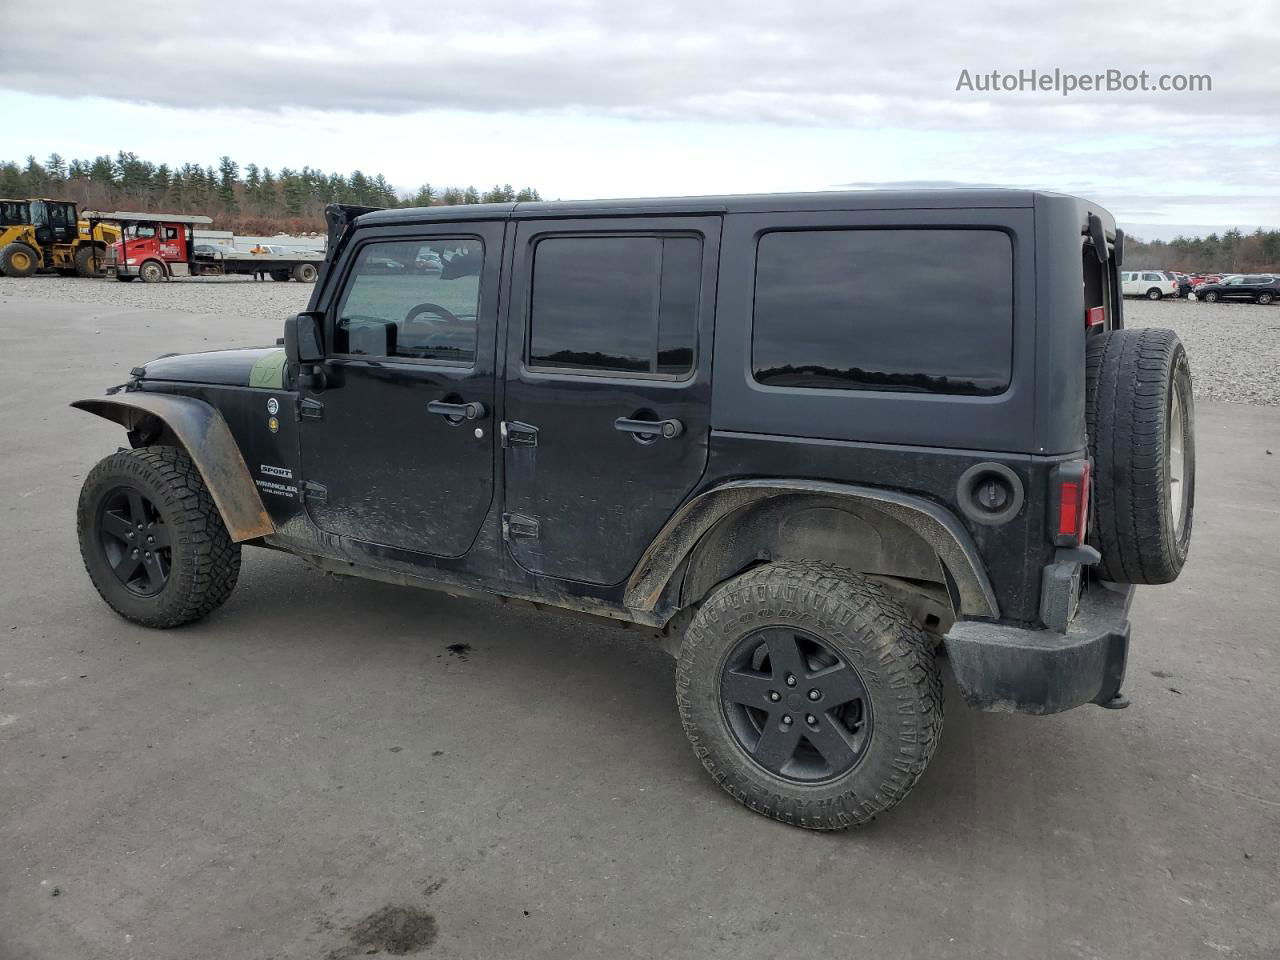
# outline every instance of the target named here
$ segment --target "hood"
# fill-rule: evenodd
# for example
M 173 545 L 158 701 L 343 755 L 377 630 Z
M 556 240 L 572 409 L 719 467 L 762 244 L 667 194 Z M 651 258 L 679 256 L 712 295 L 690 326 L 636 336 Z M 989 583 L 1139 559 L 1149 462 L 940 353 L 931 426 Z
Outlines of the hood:
M 283 389 L 285 354 L 282 347 L 221 350 L 187 354 L 176 354 L 160 357 L 145 364 L 141 369 L 141 380 L 177 381 L 244 387 L 257 387 L 271 389 Z

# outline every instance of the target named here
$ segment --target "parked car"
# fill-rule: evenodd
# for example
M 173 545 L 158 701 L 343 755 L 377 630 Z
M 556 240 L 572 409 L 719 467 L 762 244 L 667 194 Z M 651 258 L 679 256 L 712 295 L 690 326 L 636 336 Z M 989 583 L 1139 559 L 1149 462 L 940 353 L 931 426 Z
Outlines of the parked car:
M 87 471 L 76 512 L 80 546 L 90 580 L 119 616 L 158 629 L 195 621 L 219 607 L 237 584 L 242 544 L 283 550 L 335 574 L 529 601 L 644 626 L 674 657 L 678 713 L 697 757 L 729 794 L 752 810 L 807 829 L 837 829 L 866 822 L 899 803 L 920 779 L 940 739 L 944 698 L 938 651 L 944 646 L 964 704 L 1001 713 L 1051 714 L 1089 703 L 1121 708 L 1134 584 L 1174 581 L 1189 552 L 1195 494 L 1194 423 L 1189 358 L 1172 330 L 1126 328 L 1114 290 L 1121 232 L 1097 203 L 1035 191 L 959 190 L 476 205 L 387 210 L 330 206 L 330 263 L 307 311 L 286 321 L 282 346 L 165 356 L 135 367 L 127 384 L 74 406 L 125 426 L 129 443 Z M 453 252 L 440 274 L 405 271 L 426 244 Z M 568 668 L 538 697 L 570 697 L 587 676 Z M 663 728 L 632 726 L 614 737 L 660 738 Z M 512 673 L 509 696 L 523 704 L 531 691 Z
M 1141 296 L 1151 300 L 1159 300 L 1165 297 L 1177 297 L 1178 283 L 1158 271 L 1121 272 L 1122 295 L 1127 296 Z
M 1235 275 L 1216 283 L 1206 283 L 1195 289 L 1196 299 L 1208 302 L 1215 302 L 1219 300 L 1236 300 L 1247 301 L 1263 304 L 1271 304 L 1280 294 L 1280 279 L 1269 275 Z

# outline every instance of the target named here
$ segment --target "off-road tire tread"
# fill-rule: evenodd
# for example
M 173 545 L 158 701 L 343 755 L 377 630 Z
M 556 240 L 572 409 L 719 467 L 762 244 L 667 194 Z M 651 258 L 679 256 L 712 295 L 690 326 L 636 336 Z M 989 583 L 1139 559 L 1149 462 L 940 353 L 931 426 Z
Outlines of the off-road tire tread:
M 237 582 L 241 561 L 241 547 L 230 536 L 198 469 L 185 451 L 174 446 L 151 446 L 118 452 L 103 459 L 87 476 L 81 493 L 78 515 L 81 526 L 82 556 L 85 533 L 84 524 L 93 522 L 87 498 L 103 475 L 150 473 L 166 486 L 178 502 L 176 515 L 170 519 L 173 538 L 183 537 L 189 576 L 184 577 L 186 589 L 169 597 L 150 614 L 138 615 L 119 610 L 99 584 L 86 560 L 86 569 L 103 599 L 123 616 L 144 625 L 159 628 L 173 627 L 202 618 L 223 604 L 231 594 Z M 182 585 L 178 579 L 179 570 L 173 569 L 165 592 Z
M 24 277 L 29 276 L 36 272 L 40 259 L 39 255 L 35 249 L 20 241 L 15 241 L 6 245 L 0 252 L 0 274 L 11 277 Z M 31 268 L 25 271 L 17 271 L 9 266 L 10 253 L 19 251 L 26 253 L 31 257 L 32 263 Z
M 676 699 L 682 723 L 698 758 L 720 786 L 751 810 L 792 825 L 815 830 L 836 830 L 864 824 L 903 800 L 919 780 L 940 739 L 943 722 L 943 687 L 934 645 L 897 600 L 882 586 L 852 571 L 826 562 L 786 560 L 759 566 L 719 586 L 709 594 L 685 633 L 676 673 Z M 896 692 L 901 713 L 880 717 L 873 695 L 873 740 L 861 763 L 837 782 L 838 794 L 817 800 L 779 779 L 776 789 L 759 789 L 762 772 L 735 748 L 724 751 L 708 741 L 707 722 L 722 724 L 716 693 L 715 720 L 705 717 L 706 706 L 693 693 L 699 679 L 718 688 L 720 660 L 743 634 L 724 630 L 731 612 L 777 593 L 795 590 L 795 604 L 824 622 L 803 627 L 830 640 L 859 643 L 883 681 L 882 688 Z M 887 772 L 869 791 L 864 782 L 876 759 Z M 873 685 L 865 667 L 859 665 L 870 689 Z M 911 725 L 893 731 L 890 721 Z
M 95 251 L 92 246 L 87 245 L 79 248 L 76 252 L 74 260 L 75 266 L 75 274 L 81 277 L 90 278 L 98 275 L 92 270 L 91 264 L 93 260 Z
M 1170 583 L 1179 573 L 1186 555 L 1180 556 L 1168 525 L 1169 493 L 1166 481 L 1168 399 L 1182 346 L 1175 333 L 1168 329 L 1147 328 L 1115 331 L 1088 338 L 1086 349 L 1086 425 L 1094 470 L 1089 542 L 1103 555 L 1098 571 L 1104 579 L 1135 584 Z M 1190 526 L 1190 504 L 1186 524 Z

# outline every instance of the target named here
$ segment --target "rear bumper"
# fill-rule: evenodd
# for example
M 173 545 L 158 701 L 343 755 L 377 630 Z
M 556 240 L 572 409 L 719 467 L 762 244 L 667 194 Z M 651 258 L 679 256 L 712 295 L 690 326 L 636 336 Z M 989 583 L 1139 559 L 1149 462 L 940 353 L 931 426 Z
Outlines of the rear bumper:
M 1134 589 L 1132 585 L 1114 585 L 1113 589 L 1094 583 L 1080 601 L 1078 611 L 1065 632 L 1019 628 L 981 621 L 957 621 L 944 640 L 960 690 L 969 706 L 994 712 L 1013 712 L 1042 715 L 1060 712 L 1088 703 L 1106 704 L 1118 695 L 1124 677 L 1130 631 L 1128 612 Z

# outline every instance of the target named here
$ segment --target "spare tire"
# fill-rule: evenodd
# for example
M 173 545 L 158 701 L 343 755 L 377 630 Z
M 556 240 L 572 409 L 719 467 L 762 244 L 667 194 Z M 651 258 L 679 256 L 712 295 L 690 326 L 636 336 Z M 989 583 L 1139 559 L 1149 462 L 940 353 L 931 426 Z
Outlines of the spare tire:
M 1094 335 L 1086 343 L 1086 420 L 1094 473 L 1089 542 L 1102 553 L 1100 572 L 1104 579 L 1135 584 L 1168 584 L 1178 577 L 1189 550 L 1195 494 L 1194 416 L 1191 375 L 1186 352 L 1174 331 L 1147 327 Z

